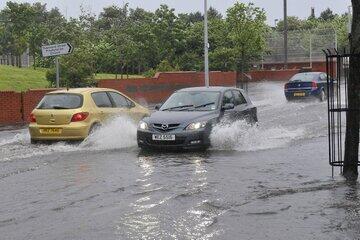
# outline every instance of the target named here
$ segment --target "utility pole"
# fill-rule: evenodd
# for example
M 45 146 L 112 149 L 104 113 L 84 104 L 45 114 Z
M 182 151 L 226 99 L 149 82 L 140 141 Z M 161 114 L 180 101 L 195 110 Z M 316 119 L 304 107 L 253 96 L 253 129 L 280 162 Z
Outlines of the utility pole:
M 208 35 L 208 18 L 207 14 L 208 10 L 207 4 L 207 0 L 204 0 L 204 60 L 205 68 L 204 66 L 205 76 L 205 86 L 208 87 L 209 87 L 209 63 L 208 52 L 209 48 Z
M 310 42 L 309 46 L 310 44 L 309 49 L 309 55 L 310 67 L 312 70 L 313 65 L 312 60 L 312 34 L 310 30 Z
M 359 145 L 359 141 L 360 103 L 360 83 L 359 79 L 360 73 L 360 43 L 358 40 L 360 36 L 360 30 L 358 27 L 360 23 L 360 2 L 357 0 L 352 0 L 353 14 L 351 29 L 350 40 L 350 51 L 349 76 L 347 89 L 348 93 L 348 111 L 346 115 L 346 125 L 345 148 L 344 163 L 343 174 L 345 178 L 349 181 L 353 181 L 357 180 L 358 176 Z
M 287 69 L 288 57 L 288 30 L 287 13 L 287 0 L 284 0 L 284 68 Z

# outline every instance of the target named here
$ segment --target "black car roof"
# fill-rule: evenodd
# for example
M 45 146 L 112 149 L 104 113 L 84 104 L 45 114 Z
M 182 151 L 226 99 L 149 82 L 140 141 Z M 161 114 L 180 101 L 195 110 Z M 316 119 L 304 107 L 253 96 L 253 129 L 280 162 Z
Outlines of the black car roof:
M 211 86 L 209 87 L 196 87 L 186 88 L 178 90 L 178 92 L 187 91 L 207 91 L 211 92 L 215 91 L 220 92 L 218 91 L 222 92 L 230 89 L 236 89 L 231 87 L 215 86 Z
M 325 72 L 301 72 L 294 75 L 301 74 L 307 75 L 310 74 L 321 74 Z

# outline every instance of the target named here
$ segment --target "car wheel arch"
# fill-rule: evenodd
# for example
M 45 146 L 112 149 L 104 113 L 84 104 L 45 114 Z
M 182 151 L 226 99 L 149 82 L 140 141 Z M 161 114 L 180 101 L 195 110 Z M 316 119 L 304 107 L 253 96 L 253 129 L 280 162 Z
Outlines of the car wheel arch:
M 99 121 L 94 121 L 90 126 L 88 133 L 88 135 L 92 134 L 92 133 L 102 126 L 101 122 Z

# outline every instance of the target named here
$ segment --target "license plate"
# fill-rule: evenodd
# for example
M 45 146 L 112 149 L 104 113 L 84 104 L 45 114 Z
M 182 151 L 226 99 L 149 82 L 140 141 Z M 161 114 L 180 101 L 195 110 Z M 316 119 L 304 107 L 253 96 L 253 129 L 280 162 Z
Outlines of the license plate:
M 40 129 L 40 133 L 42 134 L 55 135 L 61 134 L 62 130 L 63 129 L 57 128 L 42 128 L 44 129 Z
M 156 141 L 175 141 L 175 135 L 169 135 L 157 134 L 153 134 L 152 137 L 153 140 Z
M 298 93 L 294 93 L 294 96 L 297 97 L 304 97 L 305 95 L 305 93 L 304 92 L 300 92 Z

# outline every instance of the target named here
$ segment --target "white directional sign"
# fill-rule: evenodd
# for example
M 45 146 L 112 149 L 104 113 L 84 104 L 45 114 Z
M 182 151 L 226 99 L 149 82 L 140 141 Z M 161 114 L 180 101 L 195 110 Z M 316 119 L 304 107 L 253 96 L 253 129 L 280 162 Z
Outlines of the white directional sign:
M 72 45 L 69 43 L 60 43 L 62 44 L 58 44 L 42 46 L 42 53 L 43 57 L 49 57 L 54 56 L 65 55 L 71 53 L 73 49 Z

